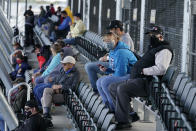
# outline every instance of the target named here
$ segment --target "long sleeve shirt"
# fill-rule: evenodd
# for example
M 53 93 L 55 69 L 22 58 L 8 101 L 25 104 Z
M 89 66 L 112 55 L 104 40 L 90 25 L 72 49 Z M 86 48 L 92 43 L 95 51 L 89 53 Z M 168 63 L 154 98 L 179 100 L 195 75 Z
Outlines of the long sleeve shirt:
M 167 49 L 163 49 L 165 50 L 162 50 L 156 53 L 155 56 L 155 65 L 151 67 L 147 68 L 144 68 L 143 70 L 143 74 L 146 75 L 164 75 L 166 71 L 170 64 L 170 62 L 172 58 L 172 53 Z
M 69 23 L 72 22 L 69 16 L 68 15 L 58 27 L 58 30 L 64 30 L 70 26 Z
M 54 56 L 51 62 L 45 71 L 43 72 L 42 77 L 47 75 L 53 71 L 54 69 L 54 67 L 55 69 L 57 65 L 60 64 L 61 57 L 59 52 L 56 56 Z
M 84 33 L 86 29 L 85 25 L 82 20 L 78 20 L 78 22 L 77 20 L 75 26 L 71 26 L 71 30 L 70 28 L 71 31 L 70 32 L 72 37 L 74 38 L 78 36 L 83 34 Z

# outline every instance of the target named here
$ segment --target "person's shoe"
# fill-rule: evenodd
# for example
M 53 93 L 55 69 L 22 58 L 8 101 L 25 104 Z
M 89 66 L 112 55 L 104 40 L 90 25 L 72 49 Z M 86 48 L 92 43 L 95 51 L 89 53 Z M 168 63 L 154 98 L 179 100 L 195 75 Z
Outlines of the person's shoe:
M 136 112 L 133 112 L 129 113 L 129 118 L 131 122 L 132 123 L 137 121 L 141 119 L 140 118 L 137 114 Z
M 48 123 L 47 128 L 50 129 L 54 128 L 52 121 L 48 121 Z
M 116 130 L 118 130 L 130 128 L 132 127 L 130 123 L 118 123 L 116 126 Z
M 44 116 L 43 117 L 46 119 L 47 119 L 51 120 L 52 118 L 50 114 L 46 113 L 42 115 Z

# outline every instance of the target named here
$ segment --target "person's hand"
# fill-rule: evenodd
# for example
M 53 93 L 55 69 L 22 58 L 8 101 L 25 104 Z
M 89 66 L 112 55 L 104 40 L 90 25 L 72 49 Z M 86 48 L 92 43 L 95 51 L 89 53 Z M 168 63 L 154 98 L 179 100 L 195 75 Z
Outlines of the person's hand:
M 58 26 L 55 26 L 55 30 L 58 30 Z
M 51 87 L 55 90 L 62 88 L 62 85 L 54 85 Z
M 100 61 L 105 62 L 107 62 L 108 58 L 109 53 L 108 55 L 108 53 L 106 54 L 102 57 L 98 60 Z
M 21 73 L 22 71 L 21 67 L 18 71 L 18 73 Z
M 99 68 L 102 72 L 106 72 L 106 70 L 107 68 L 103 66 L 100 66 Z
M 48 80 L 50 82 L 52 82 L 53 81 L 51 77 L 49 77 Z

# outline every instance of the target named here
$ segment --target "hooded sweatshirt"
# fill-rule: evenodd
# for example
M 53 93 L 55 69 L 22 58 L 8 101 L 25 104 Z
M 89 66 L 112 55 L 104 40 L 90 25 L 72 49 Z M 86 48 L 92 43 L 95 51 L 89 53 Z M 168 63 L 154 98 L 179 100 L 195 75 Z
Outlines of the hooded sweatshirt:
M 137 58 L 135 56 L 131 50 L 130 52 L 128 45 L 120 41 L 119 41 L 117 45 L 114 49 L 109 52 L 109 68 L 107 70 L 108 73 L 112 73 L 113 70 L 113 75 L 116 76 L 126 76 L 124 75 L 129 74 L 131 67 L 137 62 Z

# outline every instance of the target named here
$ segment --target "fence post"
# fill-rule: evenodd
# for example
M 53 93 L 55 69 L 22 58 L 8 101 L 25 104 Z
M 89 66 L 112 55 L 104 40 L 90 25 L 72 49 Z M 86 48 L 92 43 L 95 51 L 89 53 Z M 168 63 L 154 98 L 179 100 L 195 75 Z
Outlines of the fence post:
M 188 54 L 187 55 L 188 47 L 188 46 L 190 42 L 190 27 L 191 23 L 190 25 L 191 21 L 191 0 L 184 0 L 184 10 L 183 25 L 183 30 L 182 45 L 182 51 L 181 66 L 181 72 L 188 72 L 187 60 Z
M 116 20 L 118 20 L 122 21 L 122 0 L 116 0 Z
M 99 0 L 99 13 L 98 26 L 98 34 L 101 34 L 101 28 L 102 14 L 102 0 Z
M 139 50 L 141 54 L 143 53 L 143 49 L 144 39 L 144 31 L 145 17 L 145 8 L 146 0 L 141 0 L 141 17 L 140 30 L 140 46 Z

